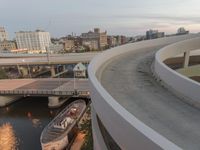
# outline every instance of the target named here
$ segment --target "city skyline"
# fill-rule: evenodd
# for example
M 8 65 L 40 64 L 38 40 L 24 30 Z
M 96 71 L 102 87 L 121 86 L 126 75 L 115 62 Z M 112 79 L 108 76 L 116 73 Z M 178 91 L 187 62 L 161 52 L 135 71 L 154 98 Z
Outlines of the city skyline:
M 37 0 L 33 1 L 18 0 L 20 1 L 0 0 L 1 4 L 0 9 L 6 13 L 1 13 L 1 26 L 4 26 L 9 35 L 10 40 L 16 35 L 14 33 L 21 30 L 26 30 L 26 31 L 38 29 L 42 29 L 51 33 L 52 37 L 59 37 L 74 33 L 78 35 L 89 30 L 93 29 L 93 27 L 98 27 L 103 30 L 107 30 L 109 34 L 121 34 L 129 36 L 132 36 L 140 34 L 145 34 L 145 31 L 149 29 L 157 29 L 169 33 L 175 33 L 179 27 L 183 26 L 184 27 L 192 32 L 199 32 L 198 28 L 200 25 L 200 17 L 198 5 L 200 2 L 197 0 L 176 0 L 162 1 L 158 0 L 146 1 L 129 0 L 123 1 L 112 1 L 114 0 L 106 1 L 89 0 L 81 1 L 67 1 L 69 0 L 49 1 L 45 0 L 41 1 Z

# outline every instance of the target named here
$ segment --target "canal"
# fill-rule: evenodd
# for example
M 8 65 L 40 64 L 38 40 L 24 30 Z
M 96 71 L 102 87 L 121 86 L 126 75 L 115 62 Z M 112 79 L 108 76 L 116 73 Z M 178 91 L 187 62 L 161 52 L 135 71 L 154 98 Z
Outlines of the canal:
M 69 101 L 60 108 L 58 109 L 52 109 L 48 108 L 48 98 L 42 97 L 27 97 L 21 99 L 6 107 L 2 108 L 0 108 L 0 127 L 5 124 L 8 123 L 11 125 L 14 131 L 15 136 L 17 140 L 17 149 L 24 150 L 40 150 L 41 148 L 40 141 L 40 137 L 41 133 L 44 128 L 71 100 Z M 0 132 L 0 133 L 4 133 L 2 132 L 4 131 Z

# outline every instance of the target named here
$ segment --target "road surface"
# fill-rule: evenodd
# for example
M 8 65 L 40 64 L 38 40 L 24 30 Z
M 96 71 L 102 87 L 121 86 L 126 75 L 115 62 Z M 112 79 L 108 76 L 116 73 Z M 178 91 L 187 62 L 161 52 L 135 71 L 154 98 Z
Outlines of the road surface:
M 153 129 L 165 137 L 179 146 L 184 149 L 191 150 L 200 150 L 200 110 L 197 109 L 185 103 L 180 99 L 163 87 L 156 81 L 152 75 L 150 67 L 154 58 L 154 53 L 161 47 L 152 47 L 154 48 L 142 49 L 138 50 L 134 52 L 130 52 L 119 57 L 113 58 L 110 62 L 106 64 L 106 67 L 102 70 L 102 74 L 100 79 L 103 86 L 116 100 L 120 104 L 128 111 L 140 120 Z

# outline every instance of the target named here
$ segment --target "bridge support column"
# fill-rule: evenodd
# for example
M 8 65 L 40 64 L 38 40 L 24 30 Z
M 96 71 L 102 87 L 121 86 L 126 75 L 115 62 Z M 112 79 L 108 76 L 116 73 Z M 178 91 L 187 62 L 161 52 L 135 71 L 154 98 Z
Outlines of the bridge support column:
M 3 107 L 21 98 L 22 97 L 16 96 L 0 96 L 0 107 Z
M 51 96 L 53 97 L 48 97 L 48 101 L 49 101 L 48 105 L 50 108 L 59 107 L 60 106 L 59 103 L 59 97 Z
M 190 55 L 190 51 L 186 51 L 188 52 L 184 52 L 184 66 L 182 67 L 187 68 L 189 65 L 189 61 Z
M 66 66 L 64 64 L 63 67 L 63 73 L 66 69 Z
M 23 77 L 28 76 L 28 69 L 24 67 L 20 67 L 21 72 L 22 76 Z
M 69 99 L 69 97 L 64 97 L 50 96 L 52 97 L 48 97 L 48 102 L 49 100 L 48 106 L 51 108 L 55 108 L 59 107 Z
M 21 77 L 21 73 L 19 65 L 17 64 L 18 75 L 19 74 Z
M 54 77 L 56 75 L 54 66 L 51 66 L 51 77 Z

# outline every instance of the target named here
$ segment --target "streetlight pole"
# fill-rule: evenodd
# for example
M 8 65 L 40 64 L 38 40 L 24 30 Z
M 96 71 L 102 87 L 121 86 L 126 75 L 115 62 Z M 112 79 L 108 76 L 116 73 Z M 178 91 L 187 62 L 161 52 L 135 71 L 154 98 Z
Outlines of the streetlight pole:
M 46 48 L 47 58 L 48 64 L 50 64 L 49 51 L 49 50 L 46 45 L 45 50 Z
M 74 90 L 76 90 L 75 79 L 75 70 L 74 73 Z
M 60 79 L 59 68 L 57 64 L 57 72 L 58 76 L 59 80 L 58 78 L 59 84 L 59 91 L 60 89 L 61 83 Z
M 78 93 L 77 92 L 76 85 L 75 82 L 76 84 L 75 72 L 74 70 L 74 94 L 76 97 Z

